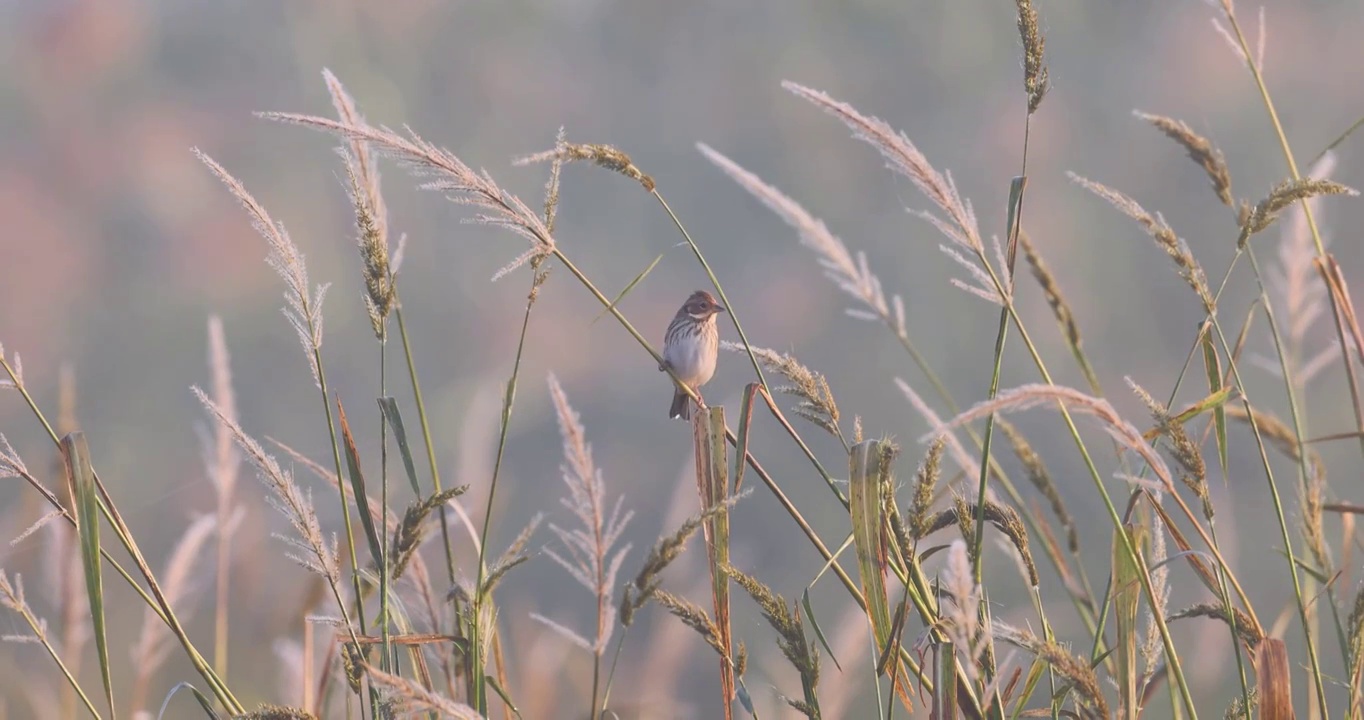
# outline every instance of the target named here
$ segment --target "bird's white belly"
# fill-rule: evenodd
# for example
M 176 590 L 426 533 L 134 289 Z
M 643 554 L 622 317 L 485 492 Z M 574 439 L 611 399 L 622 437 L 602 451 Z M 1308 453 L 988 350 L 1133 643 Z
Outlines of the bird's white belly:
M 665 358 L 682 381 L 693 388 L 703 385 L 709 381 L 714 374 L 716 363 L 716 342 L 714 338 L 700 342 L 682 343 L 680 347 L 674 345 L 668 346 Z

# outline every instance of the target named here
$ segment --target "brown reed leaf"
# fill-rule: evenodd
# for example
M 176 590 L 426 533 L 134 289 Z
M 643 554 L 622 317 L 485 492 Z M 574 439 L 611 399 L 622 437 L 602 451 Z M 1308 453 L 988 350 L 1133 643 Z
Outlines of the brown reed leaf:
M 1137 117 L 1150 123 L 1184 148 L 1190 158 L 1204 170 L 1212 184 L 1213 188 L 1221 202 L 1229 207 L 1235 207 L 1231 186 L 1230 173 L 1222 153 L 1212 145 L 1210 141 L 1194 132 L 1186 123 L 1172 118 L 1135 111 Z
M 1258 694 L 1257 717 L 1263 720 L 1294 720 L 1295 715 L 1292 703 L 1291 680 L 1291 666 L 1284 641 L 1276 638 L 1265 638 L 1261 643 L 1254 659 Z

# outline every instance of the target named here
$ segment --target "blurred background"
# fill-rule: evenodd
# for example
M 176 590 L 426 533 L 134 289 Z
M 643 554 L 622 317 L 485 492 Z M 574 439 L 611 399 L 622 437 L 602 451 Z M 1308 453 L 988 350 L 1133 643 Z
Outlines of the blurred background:
M 329 462 L 325 425 L 302 351 L 280 312 L 283 288 L 246 216 L 190 151 L 198 146 L 234 173 L 301 245 L 314 281 L 329 283 L 323 360 L 372 464 L 377 462 L 377 351 L 364 310 L 354 228 L 333 137 L 252 117 L 261 109 L 332 115 L 321 70 L 336 72 L 370 122 L 412 127 L 538 207 L 548 167 L 511 167 L 513 157 L 550 148 L 561 125 L 571 141 L 615 144 L 651 176 L 714 266 L 751 339 L 825 372 L 846 418 L 904 444 L 898 475 L 911 478 L 928 428 L 891 382 L 898 376 L 931 398 L 927 383 L 885 328 L 843 315 L 849 304 L 791 232 L 694 149 L 702 140 L 790 194 L 869 260 L 888 292 L 904 296 L 909 333 L 963 407 L 986 395 L 998 310 L 947 284 L 960 270 L 938 251 L 941 235 L 906 212 L 929 204 L 839 123 L 779 87 L 786 78 L 824 91 L 904 131 L 974 204 L 985 234 L 1003 234 L 1009 181 L 1020 169 L 1025 102 L 1015 4 L 1003 0 L 629 3 L 594 0 L 243 2 L 128 0 L 3 0 L 0 13 L 0 338 L 8 358 L 19 353 L 35 400 L 55 416 L 60 368 L 70 366 L 77 390 L 76 419 L 89 436 L 96 464 L 156 568 L 191 521 L 214 506 L 195 431 L 208 424 L 189 387 L 208 383 L 206 321 L 214 313 L 223 319 L 243 426 Z M 1255 202 L 1288 173 L 1250 75 L 1213 27 L 1211 4 L 1038 1 L 1053 88 L 1033 120 L 1024 224 L 1067 292 L 1103 385 L 1126 416 L 1146 426 L 1144 408 L 1124 390 L 1125 375 L 1165 398 L 1183 363 L 1203 311 L 1163 254 L 1137 226 L 1064 177 L 1068 169 L 1128 193 L 1185 237 L 1216 286 L 1235 247 L 1234 218 L 1179 148 L 1131 114 L 1134 109 L 1182 118 L 1226 153 L 1236 195 Z M 664 417 L 671 390 L 652 361 L 566 271 L 554 270 L 533 313 L 490 544 L 499 551 L 537 511 L 563 525 L 560 441 L 543 379 L 554 372 L 583 419 L 609 492 L 634 511 L 623 575 L 632 577 L 650 544 L 695 509 L 689 431 Z M 468 215 L 389 162 L 383 169 L 392 230 L 409 236 L 399 283 L 446 483 L 472 485 L 466 504 L 481 515 L 530 272 L 488 279 L 525 247 L 520 238 L 459 222 Z M 557 241 L 606 293 L 615 294 L 659 254 L 663 259 L 620 307 L 649 338 L 658 338 L 685 295 L 708 282 L 666 215 L 636 184 L 593 167 L 566 167 Z M 1289 138 L 1303 164 L 1364 113 L 1360 7 L 1336 0 L 1267 4 L 1265 72 Z M 289 664 L 271 646 L 297 639 L 308 582 L 269 533 L 286 529 L 251 481 L 240 491 L 250 511 L 236 536 L 229 683 L 244 701 L 298 702 Z M 539 552 L 499 592 L 513 692 L 527 717 L 572 717 L 591 686 L 588 656 L 527 617 L 531 611 L 586 628 L 591 596 Z M 717 717 L 715 658 L 698 637 L 652 608 L 626 638 L 613 699 L 638 717 Z M 1292 602 L 1275 529 L 1268 489 L 1250 435 L 1234 429 L 1229 483 L 1213 481 L 1220 537 L 1267 623 Z M 792 598 L 812 581 L 821 561 L 762 488 L 735 509 L 735 562 Z M 826 696 L 849 718 L 872 713 L 865 623 L 827 576 L 814 588 L 815 608 L 846 672 L 825 663 Z M 1019 416 L 1081 521 L 1087 556 L 1106 569 L 1111 530 L 1075 449 L 1052 413 Z M 757 420 L 755 451 L 833 547 L 847 531 L 846 514 L 767 417 Z M 800 689 L 747 598 L 735 598 L 736 632 L 754 652 L 747 683 L 761 709 L 781 717 L 776 694 Z M 0 693 L 11 717 L 33 717 L 35 688 L 56 687 L 58 676 L 38 647 L 0 643 Z M 1191 620 L 1184 632 L 1200 697 L 1219 710 L 1232 695 L 1233 666 L 1222 627 Z M 58 482 L 56 453 L 15 392 L 0 392 L 0 429 L 40 477 Z M 1358 201 L 1326 199 L 1318 218 L 1357 293 L 1364 285 Z M 1035 284 L 1020 277 L 1019 304 L 1059 383 L 1084 386 Z M 44 533 L 0 550 L 0 567 L 25 574 L 35 608 L 52 607 L 53 573 Z M 1339 362 L 1308 386 L 1311 434 L 1346 431 L 1353 422 Z M 0 486 L 0 527 L 12 538 L 38 517 L 32 491 L 11 480 Z M 126 589 L 110 581 L 114 651 L 124 658 L 144 612 Z M 751 372 L 743 356 L 726 355 L 705 396 L 734 412 Z M 1335 498 L 1364 501 L 1354 446 L 1326 446 Z M 1004 572 L 991 591 L 996 617 L 1024 624 L 1033 617 L 1023 584 Z M 207 553 L 195 568 L 191 631 L 209 643 L 213 562 Z M 697 543 L 668 574 L 667 587 L 709 605 Z M 1225 320 L 1238 326 L 1257 290 L 1242 264 L 1223 302 Z M 1281 380 L 1247 365 L 1254 400 L 1288 417 Z M 1335 180 L 1364 186 L 1361 139 L 1341 145 Z M 834 474 L 845 473 L 841 446 L 808 424 L 801 430 Z M 1031 362 L 1010 338 L 1003 386 L 1038 380 Z M 1063 639 L 1083 632 L 1061 592 L 1044 593 Z M 1183 566 L 1174 573 L 1174 607 L 1205 599 Z M 153 699 L 192 674 L 176 655 L 152 692 Z M 334 496 L 318 488 L 318 507 L 329 530 L 339 529 Z M 1104 473 L 1118 469 L 1109 445 L 1089 427 Z M 389 386 L 416 423 L 405 376 L 394 373 Z M 1314 351 L 1335 338 L 1326 319 L 1305 336 Z M 1259 238 L 1262 263 L 1273 263 L 1278 228 Z M 1248 352 L 1273 357 L 1260 322 Z M 1245 2 L 1241 20 L 1254 34 L 1258 7 Z M 0 633 L 20 633 L 20 620 L 3 613 Z M 1274 457 L 1286 488 L 1294 487 L 1292 466 Z M 1339 669 L 1339 652 L 1326 642 L 1327 672 Z M 1284 635 L 1296 651 L 1302 637 L 1294 621 Z

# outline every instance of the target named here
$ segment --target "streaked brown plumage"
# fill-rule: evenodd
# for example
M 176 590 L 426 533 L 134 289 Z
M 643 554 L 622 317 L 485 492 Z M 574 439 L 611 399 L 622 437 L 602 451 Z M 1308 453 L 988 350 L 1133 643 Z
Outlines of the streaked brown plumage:
M 711 379 L 715 370 L 718 351 L 718 333 L 716 315 L 726 310 L 707 291 L 699 290 L 692 293 L 676 314 L 666 332 L 662 354 L 664 362 L 677 375 L 678 379 L 696 391 Z M 674 388 L 674 395 L 669 414 L 671 418 L 690 419 L 691 398 L 678 388 Z

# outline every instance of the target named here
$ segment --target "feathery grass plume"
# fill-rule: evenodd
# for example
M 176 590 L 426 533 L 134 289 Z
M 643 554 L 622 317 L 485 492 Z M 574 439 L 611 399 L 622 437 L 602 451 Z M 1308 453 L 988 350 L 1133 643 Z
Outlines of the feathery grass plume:
M 287 518 L 295 530 L 297 537 L 277 536 L 295 549 L 289 557 L 306 569 L 317 573 L 332 583 L 337 602 L 345 609 L 339 593 L 340 573 L 335 541 L 326 542 L 311 500 L 311 493 L 302 491 L 295 482 L 291 472 L 283 469 L 273 456 L 267 454 L 257 441 L 247 435 L 236 421 L 230 417 L 197 386 L 192 390 L 200 401 L 218 421 L 227 427 L 240 448 L 257 470 L 258 476 L 273 495 L 267 500 Z
M 895 311 L 888 302 L 879 280 L 871 271 L 865 253 L 852 254 L 842 240 L 830 232 L 824 223 L 813 216 L 792 199 L 720 153 L 701 143 L 698 148 L 707 158 L 790 226 L 797 231 L 801 243 L 816 253 L 827 277 L 842 291 L 864 305 L 867 311 L 849 309 L 849 313 L 861 319 L 879 319 L 899 334 L 905 335 L 903 307 L 898 295 L 893 300 Z
M 756 579 L 726 564 L 721 569 L 746 591 L 759 606 L 762 615 L 779 636 L 778 646 L 783 655 L 797 670 L 801 679 L 805 700 L 803 708 L 790 700 L 787 702 L 814 720 L 818 720 L 819 715 L 816 695 L 819 673 L 819 658 L 817 649 L 808 643 L 803 628 L 799 608 L 789 605 L 784 598 Z
M 1033 275 L 1043 292 L 1047 302 L 1073 350 L 1080 348 L 1082 344 L 1079 328 L 1069 304 L 1062 293 L 1056 278 L 1036 249 L 1027 233 L 1020 230 L 1017 237 Z
M 1251 720 L 1253 716 L 1251 710 L 1246 706 L 1246 702 L 1242 695 L 1238 694 L 1233 699 L 1224 713 L 1224 720 L 1239 720 L 1243 718 L 1246 720 Z M 1255 704 L 1258 698 L 1258 689 L 1254 687 L 1250 687 L 1248 694 L 1250 703 Z
M 949 428 L 917 393 L 903 379 L 896 377 L 895 382 L 914 408 L 925 420 L 931 429 L 930 434 L 934 439 L 941 437 L 945 440 L 946 446 L 954 461 L 966 476 L 972 478 L 979 477 L 980 472 L 979 465 L 974 456 L 966 451 L 954 432 Z
M 22 577 L 16 573 L 12 584 L 5 571 L 0 570 L 0 605 L 9 609 L 22 617 L 32 633 L 27 635 L 7 635 L 0 637 L 0 641 L 22 643 L 36 643 L 42 645 L 56 664 L 69 685 L 90 713 L 96 717 L 101 717 L 92 702 L 81 688 L 78 681 L 70 669 L 61 659 L 56 649 L 48 639 L 46 621 L 34 613 L 25 596 Z
M 349 150 L 342 146 L 338 151 L 345 164 L 348 190 L 355 213 L 359 251 L 362 263 L 362 276 L 365 287 L 365 302 L 367 311 L 375 336 L 381 339 L 385 337 L 385 324 L 397 300 L 390 260 L 390 253 L 384 224 L 376 215 L 377 211 L 366 194 L 359 174 L 358 163 Z
M 948 548 L 946 563 L 941 582 L 943 590 L 954 600 L 950 605 L 944 604 L 941 608 L 943 618 L 948 621 L 944 629 L 948 637 L 965 656 L 968 661 L 962 664 L 966 674 L 973 683 L 980 679 L 980 662 L 988 642 L 980 621 L 981 587 L 975 582 L 969 555 L 969 544 L 962 540 L 954 540 Z M 973 517 L 968 512 L 959 517 Z
M 563 142 L 561 138 L 554 149 L 521 157 L 514 160 L 513 165 L 520 166 L 554 160 L 565 162 L 585 161 L 636 181 L 649 193 L 655 189 L 655 181 L 636 166 L 627 154 L 613 146 L 601 144 L 580 144 Z
M 362 276 L 366 287 L 365 303 L 376 337 L 383 338 L 385 322 L 397 300 L 393 280 L 396 269 L 390 258 L 387 211 L 380 189 L 380 178 L 367 143 L 357 140 L 351 141 L 337 149 L 345 167 L 348 192 L 355 212 L 359 248 L 362 261 Z M 365 121 L 358 111 L 353 100 L 339 80 L 328 70 L 324 69 L 323 77 L 340 121 L 348 125 L 363 125 Z
M 1212 521 L 1214 511 L 1206 479 L 1206 465 L 1200 450 L 1189 436 L 1182 423 L 1175 419 L 1166 407 L 1130 378 L 1125 378 L 1129 387 L 1148 408 L 1160 433 L 1170 440 L 1170 453 L 1185 472 L 1181 477 L 1182 481 L 1200 500 L 1205 518 Z
M 316 720 L 316 716 L 309 712 L 300 708 L 275 705 L 266 703 L 261 705 L 257 710 L 234 718 L 234 720 Z
M 410 167 L 415 174 L 436 177 L 421 188 L 443 193 L 453 202 L 474 207 L 478 213 L 465 222 L 503 228 L 529 241 L 531 247 L 498 271 L 492 279 L 498 279 L 536 258 L 543 258 L 554 251 L 557 244 L 540 214 L 530 209 L 519 197 L 502 189 L 486 171 L 475 171 L 453 154 L 423 139 L 411 131 L 405 136 L 388 128 L 334 121 L 328 118 L 288 113 L 260 113 L 263 118 L 309 127 L 338 134 L 350 141 L 367 143 L 378 153 L 390 156 Z
M 1268 196 L 1256 204 L 1243 224 L 1237 247 L 1244 245 L 1250 237 L 1266 229 L 1273 224 L 1283 210 L 1299 201 L 1326 195 L 1340 195 L 1359 196 L 1358 190 L 1333 181 L 1308 177 L 1295 180 L 1286 180 L 1275 187 Z
M 195 579 L 191 575 L 200 568 L 199 554 L 207 539 L 217 531 L 217 515 L 202 515 L 188 526 L 173 550 L 161 579 L 167 603 L 175 607 L 190 597 Z M 135 671 L 132 707 L 142 710 L 146 709 L 151 680 L 169 656 L 171 649 L 169 629 L 149 606 L 144 613 L 142 628 L 137 641 L 130 650 L 130 660 Z M 182 620 L 187 620 L 188 613 L 179 613 Z
M 193 152 L 226 187 L 249 214 L 254 228 L 267 242 L 269 249 L 267 263 L 284 281 L 286 286 L 284 314 L 296 331 L 304 349 L 316 386 L 321 387 L 318 353 L 322 345 L 323 333 L 322 307 L 328 285 L 323 284 L 311 289 L 304 258 L 281 223 L 277 223 L 236 178 L 200 149 L 194 148 Z
M 544 519 L 543 513 L 537 513 L 527 524 L 516 538 L 492 565 L 485 576 L 483 586 L 480 591 L 486 596 L 492 592 L 504 576 L 513 568 L 530 559 L 525 550 L 534 534 Z
M 556 136 L 555 152 L 546 186 L 544 209 L 544 215 L 546 227 L 552 233 L 555 227 L 559 200 L 561 175 L 567 144 L 565 127 L 561 126 Z
M 702 528 L 705 522 L 718 513 L 729 511 L 738 501 L 749 494 L 752 490 L 745 490 L 728 498 L 722 503 L 714 505 L 699 513 L 689 516 L 672 534 L 660 538 L 653 547 L 636 577 L 625 586 L 619 606 L 619 614 L 622 625 L 627 627 L 632 624 L 634 613 L 645 605 L 658 590 L 661 583 L 661 573 L 682 553 L 691 537 Z
M 918 540 L 928 534 L 929 515 L 940 473 L 941 460 L 946 440 L 940 436 L 932 441 L 923 461 L 917 470 L 914 489 L 910 506 L 907 511 L 907 524 L 913 539 Z M 907 560 L 910 553 L 906 553 Z
M 1028 115 L 1034 114 L 1049 88 L 1048 70 L 1043 63 L 1045 39 L 1041 33 L 1038 24 L 1038 16 L 1030 0 L 1016 0 L 1018 11 L 1018 26 L 1024 50 L 1024 87 L 1028 97 Z
M 1018 555 L 1025 571 L 1024 575 L 1032 587 L 1038 587 L 1039 577 L 1034 558 L 1031 553 L 1028 537 L 1020 516 L 1014 508 L 987 500 L 984 509 L 984 519 L 1002 532 Z M 960 495 L 954 495 L 954 506 L 935 513 L 925 519 L 922 537 L 955 525 L 959 527 L 962 537 L 970 541 L 974 536 L 974 524 L 977 513 L 977 505 L 970 502 Z
M 1231 178 L 1223 154 L 1206 139 L 1195 132 L 1185 123 L 1169 117 L 1134 111 L 1135 116 L 1151 124 L 1184 148 L 1190 159 L 1200 166 L 1207 175 L 1220 201 L 1229 207 L 1235 208 L 1235 204 L 1231 189 Z
M 944 175 L 933 168 L 926 158 L 904 134 L 896 131 L 882 120 L 862 115 L 848 104 L 836 100 L 824 93 L 785 80 L 781 85 L 787 90 L 819 107 L 842 122 L 852 130 L 854 137 L 874 146 L 887 162 L 889 168 L 907 178 L 935 205 L 947 216 L 947 222 L 929 213 L 916 213 L 933 224 L 955 244 L 979 257 L 984 257 L 984 248 L 975 215 L 970 203 L 961 198 L 950 174 Z
M 1230 624 L 1225 607 L 1220 603 L 1207 602 L 1192 605 L 1167 616 L 1167 623 L 1182 619 L 1202 617 L 1216 619 Z M 1262 634 L 1254 625 L 1246 614 L 1238 608 L 1233 608 L 1237 633 L 1248 648 L 1254 650 L 1263 638 Z
M 240 466 L 240 454 L 227 427 L 219 422 L 210 433 L 202 433 L 202 454 L 206 472 L 215 489 L 217 522 L 216 549 L 214 666 L 220 675 L 225 673 L 229 638 L 228 627 L 228 594 L 232 556 L 232 538 L 237 525 L 233 520 L 235 513 L 235 492 Z M 236 421 L 238 417 L 232 381 L 230 357 L 220 316 L 212 315 L 208 321 L 208 361 L 213 399 L 226 415 Z
M 1304 377 L 1315 363 L 1303 359 L 1305 334 L 1321 316 L 1326 307 L 1325 301 L 1327 289 L 1320 281 L 1314 262 L 1317 256 L 1315 247 L 1302 205 L 1298 203 L 1287 209 L 1277 249 L 1277 264 L 1266 268 L 1269 294 L 1278 304 L 1284 317 L 1285 337 L 1289 357 L 1301 363 L 1294 374 L 1301 386 L 1310 382 L 1311 376 Z M 1305 176 L 1317 179 L 1329 178 L 1336 168 L 1337 156 L 1334 152 L 1326 152 L 1307 172 Z M 1313 214 L 1320 219 L 1320 196 L 1307 199 L 1306 204 Z M 1330 357 L 1334 359 L 1336 348 L 1329 348 Z M 1328 238 L 1323 236 L 1323 246 L 1329 245 Z M 1322 363 L 1313 373 L 1326 366 Z
M 445 489 L 427 498 L 414 503 L 407 508 L 401 522 L 393 532 L 392 549 L 390 558 L 392 577 L 395 581 L 400 578 L 425 538 L 428 529 L 426 521 L 431 512 L 439 508 L 451 499 L 460 495 L 468 490 L 468 485 Z
M 791 355 L 764 348 L 752 347 L 753 354 L 764 367 L 784 377 L 792 384 L 775 388 L 778 393 L 792 395 L 802 400 L 795 409 L 795 413 L 836 437 L 843 437 L 838 425 L 841 416 L 825 376 L 803 365 Z M 747 351 L 743 345 L 728 341 L 720 341 L 721 349 L 742 353 Z
M 1074 655 L 1059 643 L 1042 639 L 1027 630 L 996 623 L 995 637 L 1032 653 L 1047 664 L 1059 676 L 1069 681 L 1075 688 L 1077 702 L 1081 711 L 1081 718 L 1110 718 L 1109 707 L 1096 674 L 1087 661 Z
M 1067 546 L 1071 553 L 1079 552 L 1078 532 L 1073 518 L 1051 476 L 1040 456 L 1014 424 L 1002 418 L 996 418 L 995 422 L 1009 440 L 1014 453 L 1021 463 L 1030 482 L 1048 502 L 1053 513 L 1066 532 Z
M 6 437 L 0 432 L 0 479 L 22 477 L 29 475 L 28 471 L 19 454 L 14 449 Z
M 618 497 L 613 507 L 608 508 L 604 480 L 594 461 L 578 415 L 571 406 L 556 377 L 551 374 L 548 379 L 550 394 L 558 417 L 565 461 L 561 467 L 563 479 L 569 494 L 559 502 L 580 522 L 581 527 L 569 529 L 550 522 L 549 527 L 565 548 L 566 554 L 546 546 L 545 553 L 596 597 L 596 626 L 592 641 L 538 613 L 531 616 L 578 646 L 594 654 L 598 662 L 608 643 L 614 628 L 616 609 L 611 602 L 611 593 L 621 564 L 630 548 L 629 544 L 615 548 L 621 534 L 633 515 L 632 511 L 622 512 L 624 496 Z
M 344 642 L 340 653 L 341 669 L 351 693 L 358 696 L 362 692 L 366 660 L 365 650 L 356 642 Z
M 728 659 L 728 655 L 724 647 L 719 628 L 704 610 L 698 605 L 664 590 L 658 589 L 652 595 L 655 601 L 662 605 L 673 615 L 699 634 L 702 638 L 721 658 Z
M 22 360 L 20 354 L 16 351 L 13 355 L 13 362 L 6 361 L 3 343 L 0 346 L 0 363 L 4 363 L 8 377 L 0 378 L 0 390 L 6 387 L 20 389 L 24 387 L 23 370 Z
M 1331 567 L 1330 556 L 1324 537 L 1323 518 L 1326 469 L 1319 452 L 1313 447 L 1306 447 L 1309 475 L 1301 496 L 1303 511 L 1303 533 L 1318 568 L 1324 571 Z M 1248 423 L 1253 419 L 1262 436 L 1281 453 L 1295 461 L 1299 461 L 1300 448 L 1296 433 L 1281 419 L 1269 411 L 1255 408 L 1248 413 L 1242 404 L 1228 404 L 1225 409 L 1229 418 Z
M 435 713 L 437 717 L 455 720 L 483 720 L 483 716 L 476 709 L 438 694 L 412 681 L 397 675 L 387 673 L 365 662 L 362 667 L 364 676 L 383 694 L 387 711 L 399 718 L 410 718 Z
M 1116 209 L 1137 221 L 1169 256 L 1174 262 L 1180 275 L 1199 297 L 1206 311 L 1213 312 L 1214 304 L 1204 271 L 1193 256 L 1186 242 L 1176 234 L 1159 214 L 1153 215 L 1149 213 L 1130 197 L 1113 189 L 1068 171 L 1068 178 L 1108 202 Z
M 1144 622 L 1145 631 L 1138 649 L 1143 661 L 1143 683 L 1149 683 L 1161 666 L 1161 662 L 1164 657 L 1164 646 L 1158 619 L 1168 616 L 1170 590 L 1168 556 L 1165 536 L 1157 525 L 1150 535 L 1150 555 L 1142 559 L 1147 570 L 1153 596 L 1155 600 L 1155 607 L 1146 606 Z M 1140 588 L 1134 588 L 1139 594 Z
M 993 400 L 982 402 L 964 411 L 921 439 L 926 441 L 953 429 L 993 413 L 1018 412 L 1038 407 L 1056 408 L 1055 403 L 1062 403 L 1070 410 L 1096 418 L 1103 423 L 1105 431 L 1122 446 L 1134 452 L 1145 462 L 1168 491 L 1174 493 L 1173 476 L 1167 464 L 1143 438 L 1141 432 L 1128 421 L 1122 418 L 1107 400 L 1088 395 L 1072 388 L 1056 385 L 1026 384 L 999 393 Z

